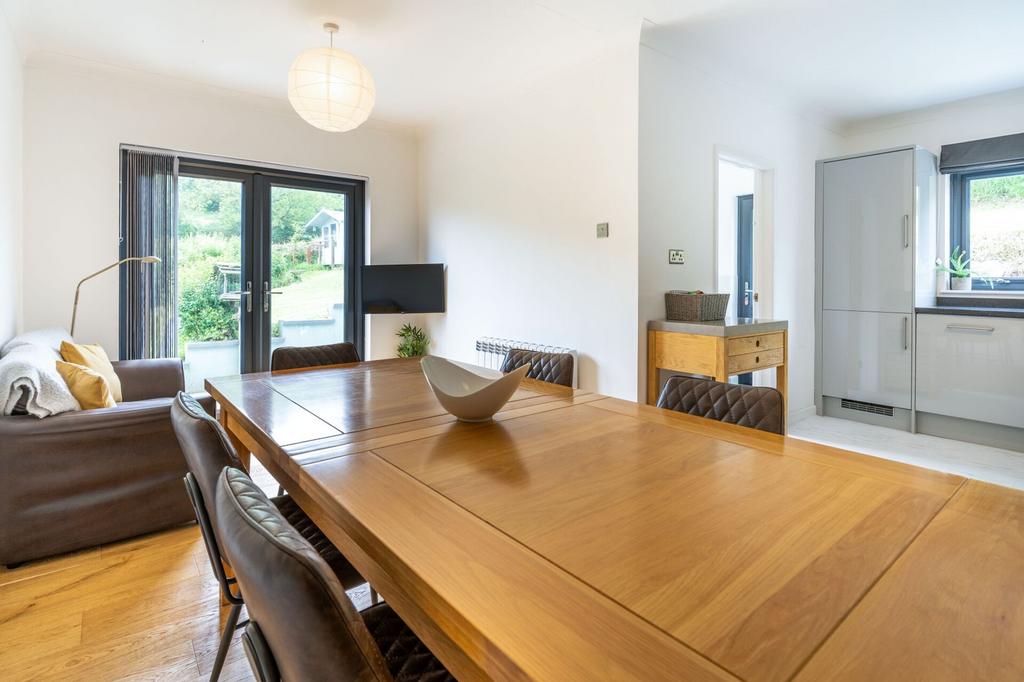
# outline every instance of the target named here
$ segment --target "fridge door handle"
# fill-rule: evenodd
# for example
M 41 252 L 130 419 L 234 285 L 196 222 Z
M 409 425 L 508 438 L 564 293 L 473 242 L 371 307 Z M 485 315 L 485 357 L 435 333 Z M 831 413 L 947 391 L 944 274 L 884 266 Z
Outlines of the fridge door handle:
M 904 350 L 909 350 L 909 317 L 904 316 L 903 321 L 903 344 Z
M 909 248 L 910 244 L 909 216 L 910 215 L 904 213 L 903 218 L 903 228 L 904 248 Z

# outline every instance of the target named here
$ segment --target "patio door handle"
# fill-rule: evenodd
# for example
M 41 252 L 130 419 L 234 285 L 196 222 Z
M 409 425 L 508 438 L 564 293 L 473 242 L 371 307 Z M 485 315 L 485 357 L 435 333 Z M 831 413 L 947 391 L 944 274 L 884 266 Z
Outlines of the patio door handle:
M 252 281 L 247 281 L 245 290 L 239 292 L 239 296 L 245 298 L 246 303 L 245 305 L 247 314 L 252 312 Z
M 271 290 L 267 281 L 263 281 L 263 312 L 269 312 L 270 308 L 270 295 L 278 295 L 284 293 L 280 291 Z

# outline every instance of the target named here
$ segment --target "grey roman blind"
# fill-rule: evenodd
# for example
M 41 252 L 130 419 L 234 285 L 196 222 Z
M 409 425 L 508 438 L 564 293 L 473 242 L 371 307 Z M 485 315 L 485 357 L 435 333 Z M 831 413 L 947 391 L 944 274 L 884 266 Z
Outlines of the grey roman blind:
M 940 158 L 940 172 L 946 174 L 967 171 L 982 171 L 1020 164 L 1024 164 L 1024 133 L 1015 134 L 942 146 Z
M 124 333 L 121 351 L 124 359 L 174 357 L 177 353 L 176 235 L 177 231 L 177 179 L 178 159 L 173 156 L 127 148 L 123 153 L 123 257 L 158 256 L 163 262 L 150 266 L 132 262 L 120 266 L 124 269 L 123 286 Z

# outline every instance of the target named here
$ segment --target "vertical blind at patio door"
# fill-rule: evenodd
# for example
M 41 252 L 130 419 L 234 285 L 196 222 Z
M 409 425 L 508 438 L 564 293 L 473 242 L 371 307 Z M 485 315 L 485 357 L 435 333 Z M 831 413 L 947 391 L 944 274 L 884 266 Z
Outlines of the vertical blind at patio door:
M 121 266 L 123 330 L 121 354 L 123 360 L 177 356 L 176 234 L 177 230 L 177 156 L 125 148 L 122 154 L 122 224 L 121 245 L 122 257 L 158 256 L 162 262 L 158 264 L 127 263 Z

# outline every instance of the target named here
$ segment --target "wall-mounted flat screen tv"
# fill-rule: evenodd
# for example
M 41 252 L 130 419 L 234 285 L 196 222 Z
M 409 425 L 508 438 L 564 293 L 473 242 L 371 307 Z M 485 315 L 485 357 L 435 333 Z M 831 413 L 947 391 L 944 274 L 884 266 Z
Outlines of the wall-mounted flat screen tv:
M 397 265 L 363 265 L 361 275 L 361 295 L 363 312 L 372 314 L 391 313 L 426 313 L 445 312 L 445 297 L 444 264 L 399 264 Z

